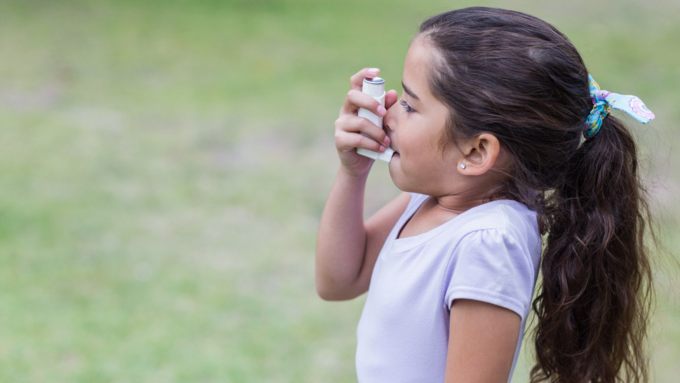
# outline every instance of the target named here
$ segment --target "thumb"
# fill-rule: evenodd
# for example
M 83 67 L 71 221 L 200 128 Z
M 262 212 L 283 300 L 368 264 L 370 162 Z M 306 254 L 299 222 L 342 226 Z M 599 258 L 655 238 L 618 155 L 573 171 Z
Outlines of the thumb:
M 396 102 L 398 98 L 398 94 L 396 90 L 390 90 L 386 93 L 385 100 L 385 108 L 388 109 Z

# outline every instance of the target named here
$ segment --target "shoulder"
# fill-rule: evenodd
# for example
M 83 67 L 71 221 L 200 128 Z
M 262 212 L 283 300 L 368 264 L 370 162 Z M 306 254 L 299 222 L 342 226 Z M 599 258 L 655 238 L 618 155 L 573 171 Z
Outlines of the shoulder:
M 540 241 L 540 237 L 537 219 L 537 213 L 519 202 L 511 200 L 496 200 L 478 206 L 467 211 L 461 215 L 462 221 L 459 227 L 467 233 L 471 233 L 477 231 L 484 231 L 512 239 L 517 241 L 534 245 Z
M 457 240 L 451 253 L 445 276 L 445 303 L 448 308 L 455 299 L 472 299 L 486 302 L 510 309 L 525 319 L 531 299 L 540 261 L 541 241 L 536 220 L 536 213 L 514 201 L 503 200 L 481 205 L 466 212 L 466 216 L 457 225 Z
M 491 255 L 497 261 L 504 256 L 511 257 L 524 264 L 529 269 L 537 270 L 540 260 L 542 245 L 541 237 L 539 232 L 536 212 L 529 209 L 524 205 L 518 202 L 510 200 L 498 200 L 480 205 L 461 214 L 461 221 L 456 229 L 457 239 L 455 249 L 451 255 L 455 258 L 460 256 L 484 259 Z

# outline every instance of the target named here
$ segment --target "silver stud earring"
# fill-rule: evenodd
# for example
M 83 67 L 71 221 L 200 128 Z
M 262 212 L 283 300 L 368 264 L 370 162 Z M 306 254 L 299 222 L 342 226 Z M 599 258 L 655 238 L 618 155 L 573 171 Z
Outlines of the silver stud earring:
M 460 167 L 461 169 L 465 169 L 466 168 L 465 164 L 462 164 L 461 162 Z

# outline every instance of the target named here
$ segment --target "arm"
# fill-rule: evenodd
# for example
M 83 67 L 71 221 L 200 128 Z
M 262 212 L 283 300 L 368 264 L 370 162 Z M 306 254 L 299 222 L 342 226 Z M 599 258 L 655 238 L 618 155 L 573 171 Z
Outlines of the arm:
M 520 329 L 521 319 L 515 312 L 489 303 L 479 301 L 463 299 L 458 299 L 453 301 L 450 314 L 450 328 L 445 380 L 446 383 L 503 383 L 507 382 L 511 369 Z
M 328 300 L 345 300 L 355 298 L 368 290 L 372 271 L 380 251 L 387 237 L 410 201 L 410 193 L 403 193 L 385 206 L 364 223 L 363 218 L 363 195 L 365 180 L 356 180 L 346 175 L 340 169 L 322 216 L 317 242 L 316 261 L 316 279 L 317 291 L 321 298 Z
M 405 193 L 384 207 L 364 224 L 363 219 L 363 204 L 365 184 L 373 161 L 356 153 L 356 147 L 382 152 L 386 149 L 379 142 L 389 145 L 389 140 L 383 130 L 366 119 L 356 116 L 357 110 L 361 107 L 368 109 L 379 115 L 387 113 L 376 100 L 360 91 L 364 77 L 376 77 L 379 71 L 371 69 L 364 69 L 351 77 L 351 87 L 335 125 L 335 140 L 341 164 L 322 216 L 317 238 L 316 259 L 316 280 L 317 292 L 323 299 L 332 300 L 351 299 L 367 291 L 373 267 L 381 248 L 391 229 L 405 209 L 410 199 L 410 195 Z M 397 96 L 395 91 L 390 91 L 386 96 L 386 106 L 389 107 L 396 102 Z M 358 133 L 364 133 L 374 138 L 373 140 Z

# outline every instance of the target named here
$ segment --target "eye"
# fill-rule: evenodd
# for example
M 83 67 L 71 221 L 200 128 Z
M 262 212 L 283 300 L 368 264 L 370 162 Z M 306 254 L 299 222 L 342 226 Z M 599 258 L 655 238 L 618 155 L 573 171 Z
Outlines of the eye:
M 415 111 L 415 109 L 414 109 L 409 105 L 407 101 L 402 99 L 401 101 L 400 99 L 400 103 L 404 108 L 404 110 L 408 113 L 416 112 Z

